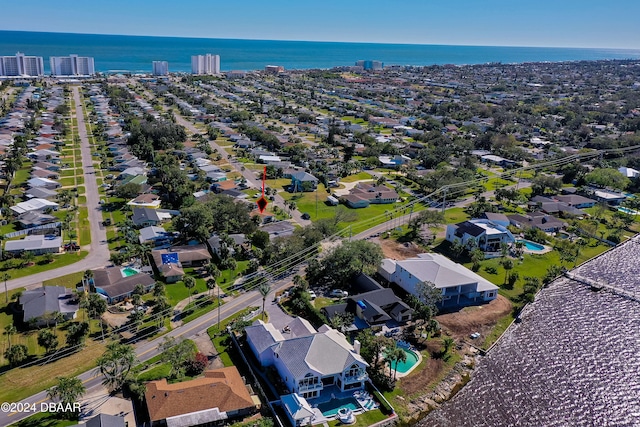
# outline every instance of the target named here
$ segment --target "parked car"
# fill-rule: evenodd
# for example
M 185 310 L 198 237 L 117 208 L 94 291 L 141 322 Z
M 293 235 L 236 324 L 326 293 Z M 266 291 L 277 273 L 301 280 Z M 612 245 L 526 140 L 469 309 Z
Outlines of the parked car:
M 307 213 L 303 213 L 301 216 L 301 218 L 305 220 L 309 220 L 310 219 L 310 215 Z
M 335 297 L 341 298 L 343 297 L 347 297 L 349 292 L 338 289 L 334 289 L 331 293 L 332 296 Z
M 317 298 L 317 296 L 315 292 L 313 291 L 309 291 L 310 299 L 312 300 L 316 298 Z

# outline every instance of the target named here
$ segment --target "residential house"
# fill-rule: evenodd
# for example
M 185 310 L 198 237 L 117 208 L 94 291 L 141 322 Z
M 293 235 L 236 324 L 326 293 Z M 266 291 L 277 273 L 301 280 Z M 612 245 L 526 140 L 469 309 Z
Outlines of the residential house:
M 142 194 L 131 200 L 126 204 L 132 207 L 145 207 L 155 209 L 159 208 L 161 204 L 161 201 L 159 196 L 155 194 L 148 193 L 146 194 Z
M 401 166 L 410 162 L 410 158 L 404 155 L 397 154 L 393 156 L 379 156 L 379 160 L 382 166 L 382 167 L 393 168 L 397 168 Z
M 528 228 L 532 227 L 537 228 L 547 233 L 552 233 L 557 232 L 567 227 L 568 224 L 553 216 L 545 213 L 537 211 L 525 215 L 517 214 L 508 215 L 511 224 L 519 228 Z
M 272 222 L 262 225 L 259 229 L 268 233 L 270 240 L 272 240 L 278 237 L 284 237 L 292 235 L 295 229 L 295 227 L 291 222 L 287 221 L 275 221 L 277 222 Z
M 25 197 L 28 199 L 38 198 L 41 199 L 53 199 L 57 197 L 57 193 L 55 190 L 51 190 L 43 187 L 42 188 L 34 187 L 35 188 L 30 188 L 25 191 Z
M 587 213 L 575 207 L 560 200 L 572 200 L 564 196 L 553 196 L 557 200 L 542 196 L 534 196 L 528 203 L 533 209 L 540 210 L 548 214 L 554 214 L 559 213 L 564 215 L 581 216 L 585 215 Z M 573 196 L 581 198 L 575 200 L 579 203 L 581 201 L 588 204 L 591 200 L 595 205 L 595 201 L 579 196 Z
M 496 155 L 488 154 L 480 157 L 482 163 L 490 163 L 505 168 L 516 166 L 517 162 Z
M 314 414 L 313 409 L 310 404 L 306 400 L 296 393 L 280 396 L 281 404 L 291 424 L 295 427 L 311 425 L 313 420 Z
M 627 196 L 622 193 L 601 189 L 590 188 L 586 191 L 599 202 L 604 203 L 608 205 L 615 206 L 619 205 L 626 200 Z
M 597 201 L 586 197 L 575 194 L 569 195 L 561 195 L 553 196 L 553 199 L 572 207 L 580 209 L 592 207 L 596 205 Z
M 366 371 L 368 364 L 359 353 L 359 342 L 353 347 L 341 332 L 324 325 L 316 331 L 305 319 L 297 318 L 281 332 L 270 325 L 258 320 L 251 326 L 246 328 L 247 343 L 262 366 L 273 366 L 277 371 L 286 388 L 292 393 L 296 393 L 304 399 L 319 397 L 325 388 L 333 386 L 342 391 L 363 389 L 368 378 Z
M 313 175 L 303 171 L 299 171 L 291 174 L 291 183 L 289 189 L 290 192 L 314 191 L 317 187 L 319 180 Z
M 436 288 L 441 290 L 443 297 L 441 307 L 470 305 L 487 302 L 497 298 L 498 292 L 498 287 L 472 271 L 461 265 L 450 260 L 441 254 L 433 253 L 423 253 L 416 257 L 398 261 L 391 259 L 383 259 L 378 271 L 383 278 L 396 284 L 412 295 L 419 296 L 417 290 L 418 285 L 424 283 L 431 283 Z
M 19 215 L 29 212 L 43 212 L 47 210 L 57 210 L 60 204 L 44 199 L 34 198 L 23 202 L 18 203 L 10 208 L 13 212 Z
M 170 233 L 167 233 L 165 229 L 161 227 L 152 226 L 148 226 L 143 228 L 139 230 L 140 235 L 139 240 L 141 244 L 150 243 L 156 246 L 158 246 L 169 243 L 174 239 Z
M 45 214 L 41 212 L 35 211 L 31 211 L 23 214 L 18 217 L 16 221 L 20 226 L 23 229 L 31 228 L 49 224 L 53 224 L 58 222 L 58 218 L 51 215 Z
M 487 219 L 474 219 L 458 223 L 447 225 L 446 234 L 446 240 L 452 243 L 458 242 L 467 247 L 477 247 L 486 252 L 494 252 L 499 251 L 503 243 L 510 244 L 515 242 L 515 238 L 511 232 L 504 226 Z
M 354 324 L 348 327 L 347 330 L 354 330 L 383 325 L 392 320 L 396 322 L 403 323 L 411 320 L 413 311 L 408 305 L 395 295 L 392 289 L 383 287 L 370 277 L 361 273 L 356 279 L 352 289 L 360 289 L 359 283 L 367 282 L 364 286 L 366 291 L 357 293 L 348 297 L 344 303 L 332 305 L 323 308 L 322 311 L 329 320 L 340 314 L 350 313 L 354 315 Z
M 38 326 L 44 326 L 52 320 L 47 319 L 47 315 L 57 312 L 62 314 L 66 320 L 74 319 L 79 308 L 78 301 L 74 299 L 69 289 L 61 286 L 43 286 L 43 287 L 25 291 L 20 295 L 19 302 L 22 313 L 22 319 L 24 323 L 34 322 Z
M 229 234 L 228 237 L 232 242 L 231 246 L 224 242 L 222 237 L 214 233 L 207 241 L 209 247 L 214 254 L 221 256 L 221 252 L 227 250 L 230 255 L 235 254 L 234 246 L 241 246 L 246 245 L 247 241 L 245 234 Z
M 144 208 L 132 208 L 132 221 L 135 226 L 156 226 L 164 222 L 171 220 L 172 215 L 180 214 L 178 211 L 173 211 L 161 209 Z
M 217 193 L 221 193 L 228 190 L 232 190 L 237 188 L 237 184 L 232 180 L 226 180 L 222 181 L 215 182 L 211 185 L 211 189 L 215 192 Z
M 52 190 L 61 187 L 60 183 L 51 179 L 35 177 L 27 180 L 27 185 L 31 188 L 44 188 Z
M 148 382 L 146 386 L 145 399 L 152 426 L 187 426 L 208 425 L 225 422 L 252 414 L 260 407 L 260 402 L 257 396 L 251 394 L 236 367 L 232 366 L 213 370 L 206 371 L 203 377 L 178 383 L 168 384 L 166 379 Z
M 71 426 L 72 427 L 128 427 L 124 417 L 105 414 L 99 414 L 87 420 L 84 423 Z
M 617 170 L 621 173 L 626 177 L 632 179 L 634 179 L 640 177 L 640 171 L 637 170 L 632 168 L 625 167 L 621 167 Z
M 352 208 L 361 208 L 366 207 L 370 204 L 388 204 L 395 203 L 399 197 L 397 192 L 383 185 L 379 186 L 365 183 L 357 183 L 348 195 L 341 196 L 341 200 L 348 206 Z
M 24 252 L 29 252 L 35 255 L 39 255 L 47 253 L 59 253 L 62 245 L 62 238 L 54 236 L 54 237 L 43 235 L 27 235 L 23 240 L 10 240 L 5 242 L 5 251 L 11 254 L 18 255 Z
M 205 244 L 197 244 L 195 245 L 174 246 L 167 249 L 152 250 L 152 254 L 156 267 L 167 263 L 163 261 L 163 255 L 166 261 L 169 257 L 171 260 L 176 259 L 175 262 L 184 267 L 195 266 L 206 264 L 212 258 Z
M 155 284 L 155 280 L 151 275 L 140 272 L 133 268 L 108 267 L 94 270 L 93 271 L 93 282 L 96 292 L 106 298 L 109 304 L 113 304 L 117 302 L 131 297 L 135 289 L 136 285 L 141 284 L 144 288 L 145 292 L 149 292 Z
M 43 169 L 36 169 L 34 168 L 31 172 L 30 176 L 34 178 L 42 178 L 54 180 L 59 178 L 59 173 L 54 171 Z

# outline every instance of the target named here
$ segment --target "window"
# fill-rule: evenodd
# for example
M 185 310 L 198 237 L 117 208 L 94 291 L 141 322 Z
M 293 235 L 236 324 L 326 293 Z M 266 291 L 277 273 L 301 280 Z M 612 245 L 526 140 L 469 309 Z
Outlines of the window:
M 354 364 L 345 372 L 345 376 L 348 377 L 353 377 L 358 375 L 361 373 L 361 369 L 358 365 Z

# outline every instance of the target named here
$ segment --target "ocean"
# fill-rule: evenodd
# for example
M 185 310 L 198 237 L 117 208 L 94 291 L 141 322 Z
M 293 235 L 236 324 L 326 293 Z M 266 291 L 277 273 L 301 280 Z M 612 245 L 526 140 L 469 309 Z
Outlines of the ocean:
M 494 62 L 508 63 L 627 59 L 640 59 L 640 50 L 566 48 L 430 45 L 285 41 L 160 37 L 5 31 L 0 31 L 0 56 L 13 55 L 18 51 L 28 55 L 44 57 L 45 71 L 49 71 L 49 57 L 75 54 L 94 57 L 96 70 L 102 72 L 117 72 L 150 73 L 153 60 L 168 61 L 170 72 L 190 72 L 190 55 L 210 53 L 221 55 L 221 70 L 261 70 L 267 65 L 280 65 L 288 69 L 325 69 L 342 66 L 351 66 L 358 60 L 380 60 L 386 65 L 410 65 L 421 66 L 451 64 L 478 64 Z

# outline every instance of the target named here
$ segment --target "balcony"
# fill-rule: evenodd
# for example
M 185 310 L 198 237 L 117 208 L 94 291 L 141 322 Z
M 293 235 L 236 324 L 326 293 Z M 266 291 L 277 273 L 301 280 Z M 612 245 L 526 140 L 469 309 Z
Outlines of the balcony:
M 365 370 L 360 372 L 354 375 L 344 375 L 343 380 L 344 383 L 349 383 L 366 381 L 368 379 L 368 375 Z
M 320 381 L 319 383 L 313 384 L 299 384 L 298 391 L 299 393 L 317 390 L 321 390 L 323 387 L 323 385 Z

